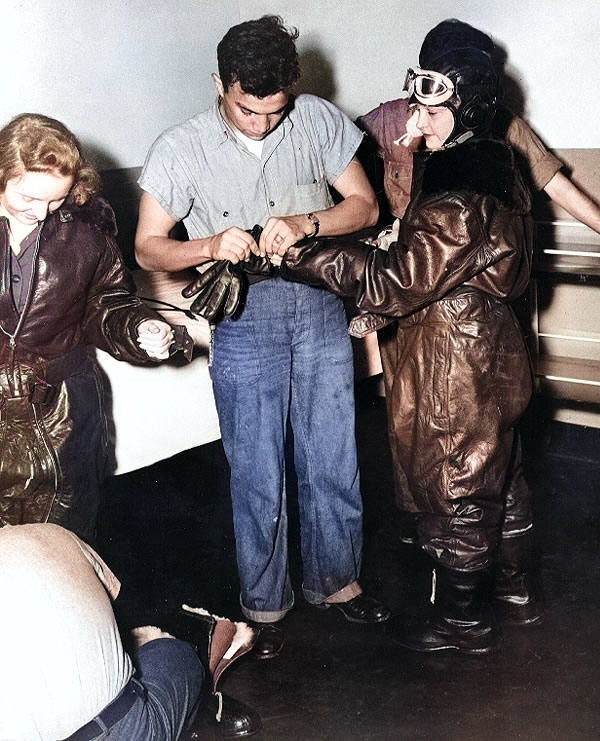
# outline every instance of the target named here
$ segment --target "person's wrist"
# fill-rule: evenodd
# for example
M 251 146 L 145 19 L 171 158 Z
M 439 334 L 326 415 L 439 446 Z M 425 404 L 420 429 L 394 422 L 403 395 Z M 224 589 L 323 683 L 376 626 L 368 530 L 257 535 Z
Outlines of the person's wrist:
M 306 238 L 313 238 L 317 236 L 319 232 L 320 226 L 320 222 L 318 218 L 313 212 L 306 214 L 306 217 L 312 226 L 312 230 L 306 233 Z

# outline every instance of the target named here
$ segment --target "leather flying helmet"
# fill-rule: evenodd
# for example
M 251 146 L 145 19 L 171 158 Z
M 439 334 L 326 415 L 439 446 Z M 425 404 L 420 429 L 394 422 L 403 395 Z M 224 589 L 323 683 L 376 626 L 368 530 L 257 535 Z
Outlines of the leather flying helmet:
M 417 102 L 430 106 L 443 105 L 452 111 L 455 125 L 444 146 L 449 147 L 460 143 L 474 136 L 481 136 L 489 130 L 496 107 L 499 90 L 499 78 L 494 59 L 494 45 L 492 39 L 484 33 L 458 20 L 453 19 L 441 22 L 425 36 L 419 57 L 419 68 L 409 69 L 405 84 L 411 104 Z

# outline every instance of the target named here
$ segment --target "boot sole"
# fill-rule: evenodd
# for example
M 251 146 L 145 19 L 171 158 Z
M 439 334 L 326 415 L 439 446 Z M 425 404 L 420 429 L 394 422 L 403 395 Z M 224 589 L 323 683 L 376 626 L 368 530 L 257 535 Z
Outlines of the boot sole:
M 423 653 L 427 653 L 448 650 L 452 650 L 469 655 L 484 655 L 497 652 L 502 647 L 502 639 L 498 640 L 496 644 L 478 647 L 468 647 L 455 644 L 433 645 L 429 646 L 415 645 L 405 642 L 400 639 L 391 638 L 399 645 L 407 649 Z
M 422 653 L 429 653 L 447 650 L 451 650 L 468 655 L 485 655 L 495 653 L 501 648 L 501 644 L 495 646 L 479 648 L 466 648 L 458 646 L 450 646 L 428 647 L 426 648 L 407 645 L 408 644 L 398 643 L 405 648 Z

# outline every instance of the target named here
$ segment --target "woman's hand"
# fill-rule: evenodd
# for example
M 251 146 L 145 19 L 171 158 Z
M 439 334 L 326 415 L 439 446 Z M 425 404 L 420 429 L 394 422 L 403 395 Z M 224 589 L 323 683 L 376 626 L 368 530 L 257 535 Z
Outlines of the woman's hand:
M 138 336 L 137 341 L 141 348 L 153 359 L 163 360 L 169 358 L 169 350 L 174 338 L 172 327 L 166 322 L 155 320 L 144 320 L 137 328 Z

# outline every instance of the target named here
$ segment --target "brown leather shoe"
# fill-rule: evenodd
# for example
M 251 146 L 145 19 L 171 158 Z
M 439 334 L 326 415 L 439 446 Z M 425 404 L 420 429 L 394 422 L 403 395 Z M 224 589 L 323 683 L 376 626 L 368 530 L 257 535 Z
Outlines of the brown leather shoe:
M 258 659 L 270 659 L 276 657 L 280 652 L 284 644 L 284 636 L 282 628 L 275 624 L 271 623 L 262 623 L 252 622 L 251 625 L 256 632 L 256 636 L 253 649 L 253 655 Z
M 351 622 L 363 624 L 373 624 L 387 621 L 391 616 L 390 610 L 380 602 L 363 594 L 361 594 L 345 602 L 333 603 L 323 603 L 319 606 L 325 608 L 334 607 L 341 611 L 345 618 Z

